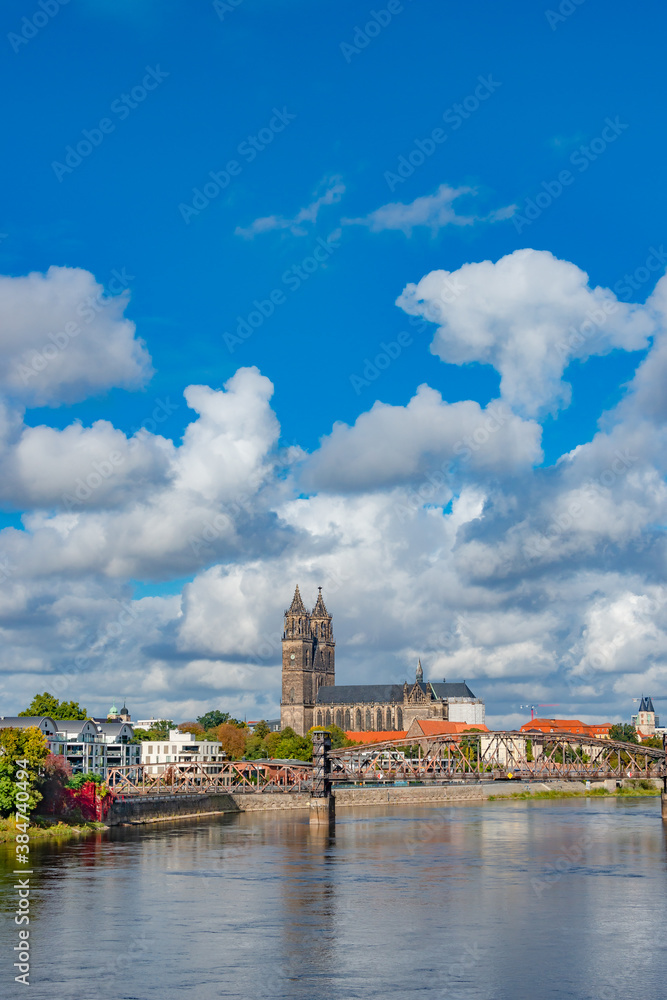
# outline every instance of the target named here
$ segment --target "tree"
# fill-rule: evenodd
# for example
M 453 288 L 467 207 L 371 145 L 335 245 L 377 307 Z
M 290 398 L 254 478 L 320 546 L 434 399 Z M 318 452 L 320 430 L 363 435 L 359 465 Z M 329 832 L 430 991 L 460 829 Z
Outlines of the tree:
M 84 720 L 88 718 L 87 710 L 79 706 L 78 702 L 72 701 L 61 702 L 54 696 L 47 692 L 36 694 L 27 709 L 19 713 L 19 717 L 37 717 L 48 716 L 55 720 L 71 719 L 76 720 Z
M 204 730 L 213 730 L 223 723 L 237 720 L 231 720 L 231 715 L 227 712 L 222 712 L 219 710 L 211 710 L 197 718 L 197 722 L 202 726 Z
M 164 741 L 169 739 L 169 731 L 174 728 L 174 722 L 171 720 L 162 720 L 148 730 L 141 728 L 134 728 L 134 738 L 133 742 L 137 743 L 149 741 L 159 742 Z
M 627 724 L 615 724 L 611 726 L 609 734 L 610 739 L 635 744 L 638 742 L 635 726 L 625 723 Z
M 5 817 L 16 811 L 18 805 L 22 805 L 22 811 L 32 812 L 42 798 L 42 794 L 38 787 L 41 769 L 49 753 L 48 744 L 42 732 L 36 727 L 30 727 L 23 729 L 8 727 L 0 730 L 0 811 Z M 22 793 L 27 793 L 27 802 Z
M 253 735 L 254 737 L 258 737 L 263 740 L 270 732 L 269 727 L 265 720 L 261 720 L 254 726 Z
M 64 790 L 72 774 L 72 767 L 63 755 L 48 754 L 44 762 L 39 785 L 39 789 L 43 797 L 42 811 L 54 814 L 62 813 L 65 797 Z
M 245 755 L 246 741 L 250 731 L 245 727 L 240 727 L 230 722 L 226 722 L 217 727 L 217 737 L 221 744 L 222 748 L 230 759 L 239 759 Z
M 191 733 L 195 738 L 200 739 L 205 735 L 205 729 L 200 723 L 191 721 L 182 723 L 177 728 L 182 733 Z

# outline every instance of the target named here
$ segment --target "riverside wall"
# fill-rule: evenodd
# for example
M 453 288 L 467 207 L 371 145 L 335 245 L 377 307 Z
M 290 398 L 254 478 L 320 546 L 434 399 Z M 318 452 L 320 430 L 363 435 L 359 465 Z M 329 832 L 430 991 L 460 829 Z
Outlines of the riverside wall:
M 105 823 L 110 826 L 142 824 L 176 819 L 197 818 L 206 815 L 226 813 L 237 813 L 241 811 L 231 795 L 227 793 L 212 793 L 208 794 L 196 793 L 153 796 L 128 795 L 119 797 L 114 800 L 105 819 Z
M 309 811 L 311 798 L 308 792 L 284 793 L 188 793 L 158 796 L 119 796 L 112 805 L 105 821 L 109 826 L 143 824 L 178 819 L 195 818 L 218 814 L 263 811 Z M 533 793 L 548 790 L 586 791 L 586 783 L 573 781 L 550 782 L 546 784 L 535 782 L 508 781 L 463 785 L 427 785 L 371 787 L 351 786 L 336 788 L 335 793 L 337 811 L 359 806 L 401 805 L 482 802 L 490 796 L 499 797 L 519 792 Z M 605 787 L 612 793 L 616 787 L 616 780 L 591 782 L 592 787 Z

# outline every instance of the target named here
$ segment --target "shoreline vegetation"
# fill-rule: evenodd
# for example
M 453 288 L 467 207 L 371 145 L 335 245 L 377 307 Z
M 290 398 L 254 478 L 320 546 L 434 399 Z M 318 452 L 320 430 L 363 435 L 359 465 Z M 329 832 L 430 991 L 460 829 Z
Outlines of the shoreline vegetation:
M 68 817 L 52 817 L 36 816 L 31 818 L 30 824 L 27 831 L 31 841 L 65 839 L 73 837 L 87 835 L 93 832 L 109 829 L 104 823 L 95 821 L 86 821 L 80 818 Z M 0 844 L 16 842 L 17 834 L 21 832 L 17 830 L 14 816 L 7 818 L 0 818 Z
M 524 790 L 507 794 L 492 795 L 486 796 L 486 801 L 524 800 L 535 799 L 545 800 L 554 799 L 601 797 L 610 798 L 617 797 L 660 796 L 661 789 L 652 785 L 648 780 L 638 779 L 635 784 L 626 786 L 610 791 L 606 788 L 602 787 L 580 790 L 551 789 L 532 792 L 528 790 Z

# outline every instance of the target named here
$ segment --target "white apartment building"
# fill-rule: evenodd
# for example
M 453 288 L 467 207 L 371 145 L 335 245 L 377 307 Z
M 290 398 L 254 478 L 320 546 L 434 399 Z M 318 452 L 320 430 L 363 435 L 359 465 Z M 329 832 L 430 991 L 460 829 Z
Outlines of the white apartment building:
M 141 763 L 144 767 L 146 774 L 162 774 L 170 765 L 193 762 L 204 765 L 204 771 L 209 774 L 216 774 L 220 772 L 220 764 L 226 759 L 226 755 L 218 741 L 198 739 L 191 733 L 184 733 L 179 730 L 170 730 L 169 739 L 156 742 L 142 742 L 141 747 Z
M 19 728 L 37 727 L 47 739 L 51 754 L 63 756 L 71 766 L 73 774 L 82 773 L 96 773 L 106 778 L 109 768 L 121 766 L 139 766 L 141 758 L 141 746 L 131 743 L 135 733 L 129 723 L 108 723 L 95 720 L 54 720 L 49 717 L 7 717 L 0 719 L 0 728 L 10 727 Z

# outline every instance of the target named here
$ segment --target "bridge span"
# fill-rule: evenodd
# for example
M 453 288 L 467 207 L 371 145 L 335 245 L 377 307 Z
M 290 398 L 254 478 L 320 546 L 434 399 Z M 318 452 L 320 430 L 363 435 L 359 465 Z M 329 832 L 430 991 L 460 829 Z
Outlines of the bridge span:
M 153 774 L 148 767 L 118 767 L 109 770 L 107 783 L 114 794 L 139 795 L 224 791 L 257 793 L 310 791 L 316 798 L 326 797 L 340 785 L 439 784 L 453 782 L 484 782 L 510 778 L 546 782 L 642 778 L 661 779 L 667 791 L 667 755 L 664 747 L 660 749 L 566 733 L 483 732 L 422 737 L 412 747 L 406 747 L 405 738 L 340 749 L 331 749 L 329 734 L 325 730 L 314 734 L 313 763 L 294 760 L 227 761 L 220 764 L 189 762 L 169 764 L 161 774 Z

